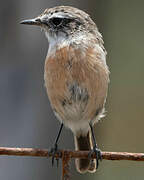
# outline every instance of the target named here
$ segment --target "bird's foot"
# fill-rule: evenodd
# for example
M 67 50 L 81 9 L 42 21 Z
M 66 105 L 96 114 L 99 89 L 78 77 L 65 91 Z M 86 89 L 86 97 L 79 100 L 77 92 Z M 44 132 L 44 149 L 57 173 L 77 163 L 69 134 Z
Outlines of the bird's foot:
M 54 162 L 55 158 L 57 162 L 57 168 L 59 164 L 59 159 L 60 158 L 56 157 L 56 153 L 57 154 L 61 155 L 60 150 L 59 152 L 58 147 L 56 143 L 53 148 L 51 148 L 50 152 L 52 155 L 52 166 L 54 166 Z
M 95 146 L 89 153 L 88 157 L 91 159 L 94 152 L 96 155 L 96 169 L 98 169 L 99 164 L 99 160 L 102 161 L 102 157 L 101 150 L 97 147 Z

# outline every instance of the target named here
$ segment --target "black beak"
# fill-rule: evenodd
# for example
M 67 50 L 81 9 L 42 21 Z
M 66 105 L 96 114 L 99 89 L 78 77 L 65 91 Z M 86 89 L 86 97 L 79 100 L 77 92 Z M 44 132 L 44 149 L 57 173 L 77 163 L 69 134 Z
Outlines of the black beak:
M 21 21 L 20 24 L 33 25 L 41 26 L 42 24 L 41 20 L 39 19 L 41 18 L 36 18 L 34 19 L 30 19 Z

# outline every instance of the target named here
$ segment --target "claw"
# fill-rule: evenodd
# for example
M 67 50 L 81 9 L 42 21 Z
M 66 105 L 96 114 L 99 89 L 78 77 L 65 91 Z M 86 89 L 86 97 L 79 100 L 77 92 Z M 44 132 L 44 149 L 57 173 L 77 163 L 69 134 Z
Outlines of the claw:
M 57 168 L 59 164 L 59 159 L 60 158 L 55 158 L 55 156 L 59 151 L 58 150 L 57 143 L 56 145 L 55 143 L 54 148 L 52 148 L 50 152 L 51 152 L 52 156 L 52 166 L 54 166 L 54 160 L 56 159 L 57 163 Z
M 89 153 L 88 157 L 89 157 L 90 160 L 92 158 L 92 154 L 95 153 L 96 155 L 96 169 L 98 169 L 99 164 L 99 160 L 102 161 L 102 155 L 100 149 L 99 149 L 96 147 L 94 147 Z

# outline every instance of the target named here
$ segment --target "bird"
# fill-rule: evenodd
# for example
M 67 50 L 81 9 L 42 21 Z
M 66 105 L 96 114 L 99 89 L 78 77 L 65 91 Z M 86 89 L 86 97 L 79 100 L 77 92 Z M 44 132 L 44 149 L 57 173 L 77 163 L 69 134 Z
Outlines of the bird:
M 92 18 L 84 11 L 71 6 L 57 6 L 55 7 L 46 9 L 44 12 L 35 18 L 21 21 L 21 24 L 34 25 L 39 26 L 44 32 L 48 41 L 48 50 L 45 61 L 44 74 L 45 86 L 51 106 L 55 115 L 61 124 L 58 134 L 51 152 L 53 152 L 52 165 L 54 162 L 54 156 L 57 151 L 58 153 L 58 142 L 63 126 L 63 125 L 72 131 L 74 138 L 75 150 L 85 151 L 89 151 L 89 159 L 76 158 L 75 162 L 77 171 L 82 174 L 87 172 L 94 173 L 98 167 L 99 162 L 102 158 L 101 151 L 97 145 L 93 127 L 104 115 L 105 111 L 105 104 L 107 95 L 109 80 L 109 69 L 106 63 L 106 53 L 102 36 Z M 96 152 L 96 159 L 92 159 L 92 154 Z

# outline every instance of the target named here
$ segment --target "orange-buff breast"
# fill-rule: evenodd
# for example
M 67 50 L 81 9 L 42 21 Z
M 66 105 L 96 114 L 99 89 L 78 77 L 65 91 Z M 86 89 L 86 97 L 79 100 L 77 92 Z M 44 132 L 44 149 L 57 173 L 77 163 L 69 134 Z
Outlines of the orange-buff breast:
M 54 53 L 56 54 L 46 58 L 45 65 L 45 83 L 52 108 L 59 119 L 61 121 L 75 133 L 80 130 L 79 124 L 82 123 L 87 122 L 87 126 L 90 121 L 96 122 L 98 116 L 102 113 L 105 100 L 107 92 L 108 81 L 109 81 L 108 75 L 109 73 L 107 67 L 101 59 L 101 55 L 99 52 L 95 52 L 95 49 L 88 48 L 85 52 L 82 52 L 80 48 L 76 49 L 70 46 L 59 49 Z

